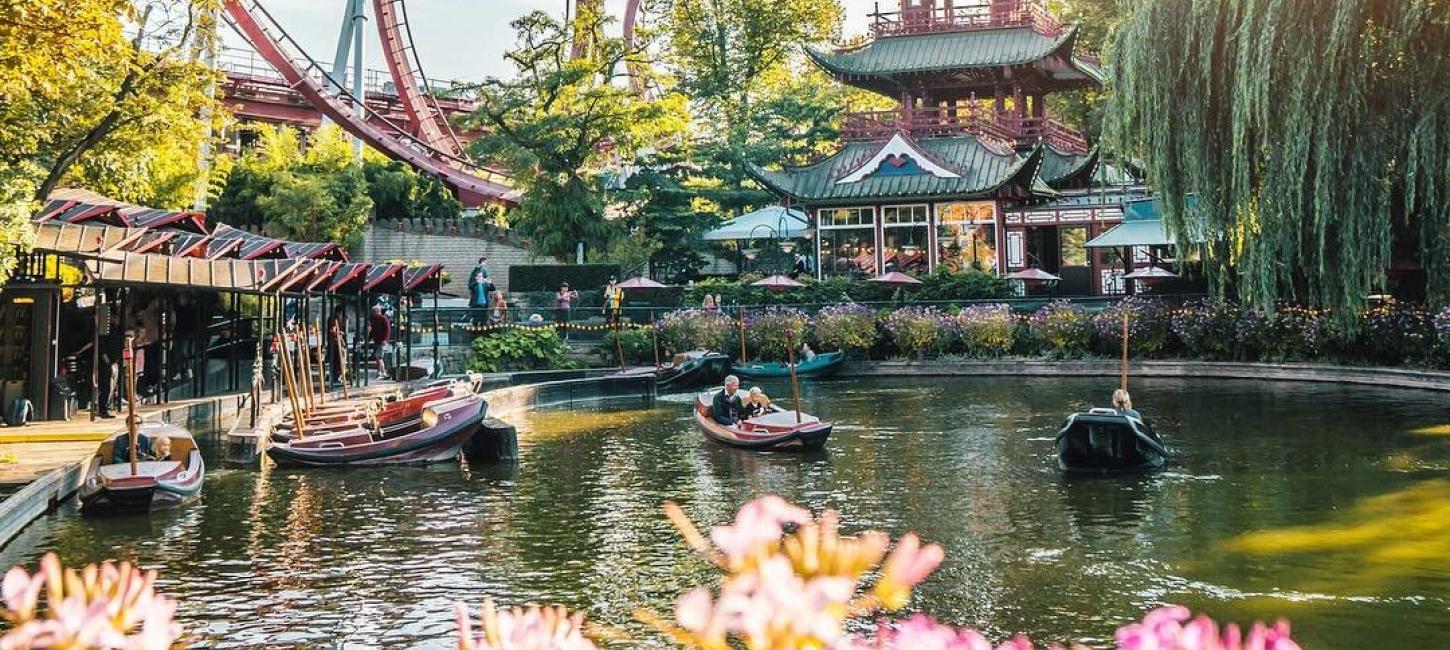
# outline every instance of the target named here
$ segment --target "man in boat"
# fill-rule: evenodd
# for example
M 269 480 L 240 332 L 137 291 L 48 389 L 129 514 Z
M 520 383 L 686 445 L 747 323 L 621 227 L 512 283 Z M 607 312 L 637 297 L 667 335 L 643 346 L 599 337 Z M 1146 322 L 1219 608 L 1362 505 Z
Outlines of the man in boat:
M 1119 414 L 1140 420 L 1142 420 L 1141 414 L 1132 408 L 1131 398 L 1127 390 L 1119 388 L 1115 390 L 1112 397 L 1112 401 L 1113 407 Z
M 741 420 L 743 415 L 743 406 L 741 396 L 739 392 L 739 378 L 733 375 L 725 377 L 723 389 L 715 394 L 712 402 L 711 417 L 718 423 L 728 426 L 733 426 Z

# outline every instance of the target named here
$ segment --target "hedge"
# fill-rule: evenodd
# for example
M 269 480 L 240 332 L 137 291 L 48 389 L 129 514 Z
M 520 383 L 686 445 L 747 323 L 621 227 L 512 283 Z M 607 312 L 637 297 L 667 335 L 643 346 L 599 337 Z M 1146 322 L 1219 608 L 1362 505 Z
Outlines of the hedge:
M 619 276 L 619 266 L 615 264 L 594 264 L 560 265 L 514 265 L 509 268 L 509 288 L 511 292 L 550 291 L 557 291 L 561 284 L 566 282 L 575 290 L 601 289 L 607 283 L 609 278 Z

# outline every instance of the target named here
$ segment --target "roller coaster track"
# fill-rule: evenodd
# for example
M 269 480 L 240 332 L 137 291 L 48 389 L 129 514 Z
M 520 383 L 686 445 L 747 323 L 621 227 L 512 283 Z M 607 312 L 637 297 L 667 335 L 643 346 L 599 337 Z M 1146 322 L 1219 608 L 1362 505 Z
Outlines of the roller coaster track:
M 428 90 L 420 90 L 420 86 L 426 89 L 427 79 L 416 51 L 404 0 L 373 0 L 375 21 L 387 65 L 406 113 L 417 127 L 418 135 L 433 147 L 458 155 L 463 155 L 463 147 L 433 95 Z
M 438 147 L 447 136 L 439 125 L 443 115 L 419 96 L 412 109 L 404 108 L 418 125 L 423 136 L 415 135 L 386 117 L 369 109 L 346 89 L 346 85 L 330 77 L 326 68 L 310 57 L 257 0 L 225 0 L 224 7 L 228 21 L 281 76 L 285 82 L 316 108 L 349 133 L 388 156 L 438 178 L 456 193 L 460 201 L 467 205 L 490 203 L 514 204 L 518 196 L 506 182 L 507 178 L 497 172 L 477 167 L 454 151 L 443 150 Z M 392 70 L 401 97 L 407 97 L 406 92 L 422 95 L 414 81 L 400 82 L 398 70 Z M 389 50 L 390 70 L 405 48 L 385 42 L 385 50 Z M 437 112 L 435 119 L 425 120 L 412 114 L 421 106 L 428 106 L 430 116 Z M 353 108 L 362 105 L 364 114 L 358 115 Z M 438 139 L 430 140 L 427 123 L 431 130 Z M 394 15 L 394 32 L 398 26 Z

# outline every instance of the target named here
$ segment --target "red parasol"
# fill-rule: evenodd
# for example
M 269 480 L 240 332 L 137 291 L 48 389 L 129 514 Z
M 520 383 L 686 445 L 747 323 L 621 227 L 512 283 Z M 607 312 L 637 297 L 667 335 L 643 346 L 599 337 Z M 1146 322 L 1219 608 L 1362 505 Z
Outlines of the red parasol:
M 779 292 L 792 289 L 806 286 L 787 276 L 777 274 L 762 279 L 752 283 L 752 286 L 766 287 L 773 292 Z
M 1032 267 L 1006 275 L 1007 278 L 1021 281 L 1025 283 L 1056 282 L 1061 280 L 1061 277 L 1050 273 L 1036 267 Z
M 621 289 L 658 289 L 667 287 L 665 285 L 643 276 L 630 278 L 615 285 Z
M 922 285 L 921 281 L 907 274 L 901 272 L 893 271 L 870 279 L 866 281 L 886 286 L 899 287 L 917 285 Z
M 1134 271 L 1123 276 L 1126 279 L 1132 279 L 1150 282 L 1175 278 L 1179 277 L 1175 272 L 1155 266 L 1149 266 Z

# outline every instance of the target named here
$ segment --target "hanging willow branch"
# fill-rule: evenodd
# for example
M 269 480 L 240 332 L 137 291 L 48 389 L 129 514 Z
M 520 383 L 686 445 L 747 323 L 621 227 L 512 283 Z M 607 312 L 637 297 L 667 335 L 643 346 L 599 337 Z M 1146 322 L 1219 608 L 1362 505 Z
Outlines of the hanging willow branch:
M 1243 298 L 1263 305 L 1288 298 L 1330 307 L 1351 320 L 1372 293 L 1384 288 L 1392 259 L 1412 259 L 1427 269 L 1429 298 L 1438 304 L 1450 302 L 1450 64 L 1450 0 L 1142 0 L 1113 37 L 1113 95 L 1108 117 L 1107 134 L 1121 151 L 1144 160 L 1148 178 L 1162 197 L 1165 219 L 1183 240 L 1188 235 L 1190 210 L 1225 240 L 1208 248 L 1209 273 L 1220 291 L 1234 290 Z

